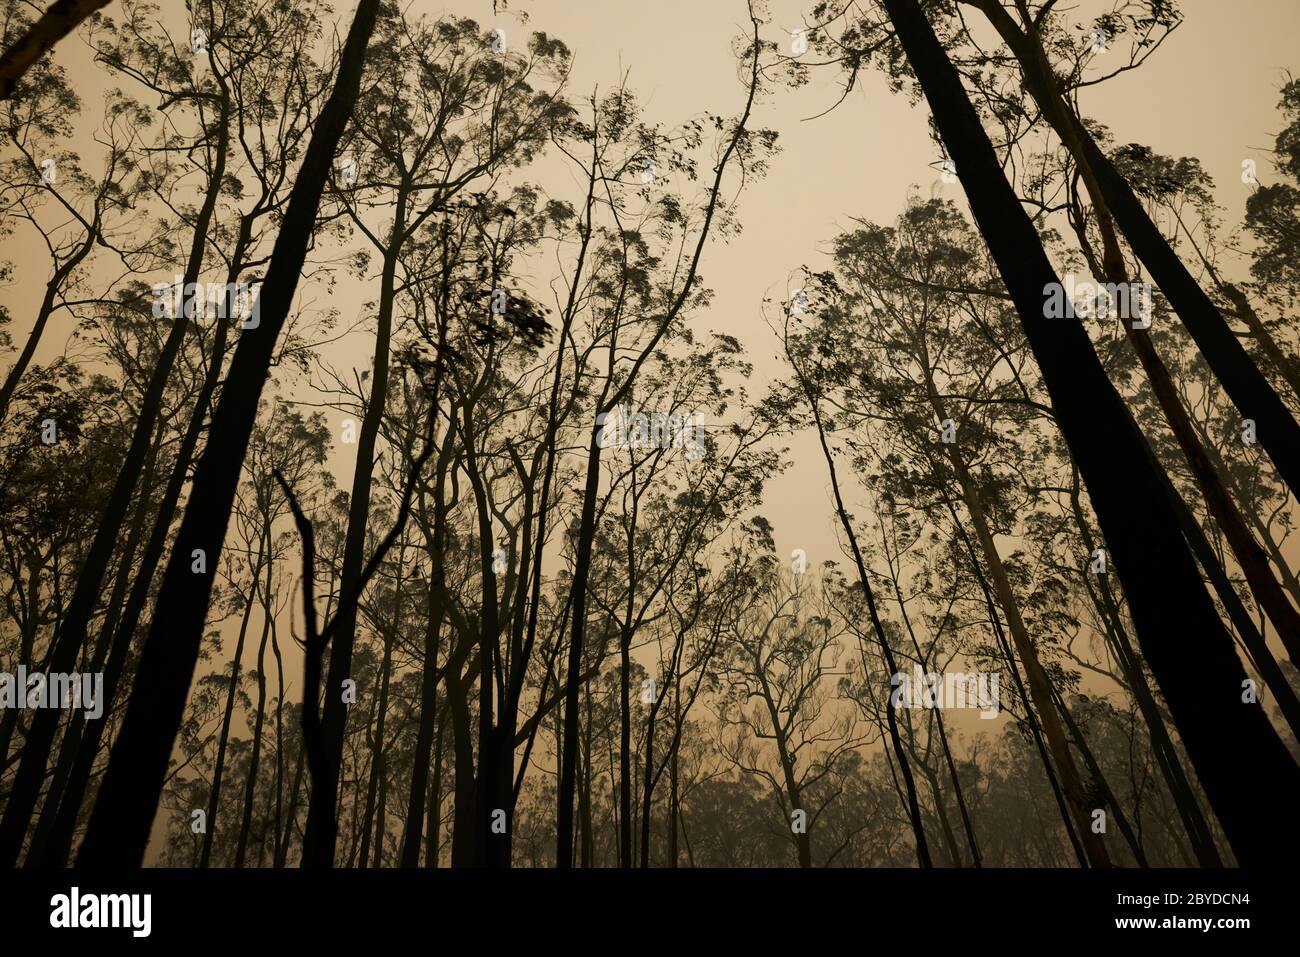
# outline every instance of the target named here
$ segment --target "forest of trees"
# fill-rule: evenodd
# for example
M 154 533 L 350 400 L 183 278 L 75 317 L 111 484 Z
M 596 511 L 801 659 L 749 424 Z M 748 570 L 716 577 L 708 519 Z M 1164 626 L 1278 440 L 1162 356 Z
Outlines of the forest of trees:
M 1184 15 L 1174 0 L 808 0 L 799 30 L 777 22 L 759 0 L 734 0 L 733 85 L 701 90 L 698 111 L 662 123 L 631 74 L 579 89 L 566 39 L 546 32 L 541 0 L 511 0 L 507 30 L 424 2 L 256 0 L 0 2 L 0 867 L 1207 867 L 1291 861 L 1300 850 L 1300 554 L 1294 541 L 1300 444 L 1300 80 L 1278 84 L 1271 159 L 1244 171 L 1245 219 L 1229 220 L 1202 160 L 1121 141 L 1079 101 L 1176 45 Z M 788 281 L 763 301 L 721 303 L 707 281 L 718 248 L 774 241 L 747 228 L 746 199 L 784 154 L 760 107 L 825 81 L 849 96 L 871 73 L 925 114 L 948 188 L 899 194 L 877 222 L 847 184 L 823 249 L 791 250 Z M 773 514 L 834 530 L 835 558 L 787 550 Z M 819 479 L 799 502 L 773 506 L 796 449 L 812 450 Z M 743 315 L 745 337 L 716 331 L 711 312 Z M 755 362 L 775 350 L 780 374 L 756 373 Z

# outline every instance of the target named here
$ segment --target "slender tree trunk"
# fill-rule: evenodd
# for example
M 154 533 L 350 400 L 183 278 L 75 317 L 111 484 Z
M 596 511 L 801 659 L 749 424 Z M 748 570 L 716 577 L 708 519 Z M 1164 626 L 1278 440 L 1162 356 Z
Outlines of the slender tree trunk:
M 972 856 L 972 865 L 976 868 L 982 868 L 982 860 L 978 843 L 951 748 L 942 717 L 936 712 L 937 726 L 948 772 L 953 785 L 954 793 L 958 806 L 968 847 Z
M 929 766 L 918 760 L 917 764 L 930 787 L 934 800 L 936 816 L 943 839 L 943 846 L 947 853 L 952 867 L 961 869 L 964 865 L 946 807 L 938 777 Z M 915 758 L 915 751 L 909 747 L 909 751 Z
M 973 477 L 969 472 L 956 443 L 945 443 L 945 451 L 952 467 L 991 581 L 1018 656 L 1025 670 L 1030 698 L 1037 713 L 1076 828 L 1090 865 L 1094 867 L 1110 867 L 1110 862 L 1104 840 L 1093 831 L 1089 792 L 1073 758 L 1054 701 L 1051 682 L 1021 615 L 1019 604 L 994 540 L 990 524 Z M 926 392 L 932 408 L 939 421 L 948 421 L 947 410 L 938 392 L 927 355 L 923 359 Z
M 278 641 L 278 636 L 274 617 L 272 617 L 271 630 L 271 639 L 273 654 L 276 660 L 278 691 L 275 712 L 276 762 L 274 788 L 275 795 L 274 806 L 273 861 L 277 858 L 284 841 L 284 803 L 283 798 L 285 738 L 283 724 L 283 705 L 285 698 L 284 671 L 283 660 Z M 262 859 L 259 853 L 259 867 Z
M 654 750 L 657 710 L 657 706 L 652 706 L 648 717 L 645 741 L 646 753 L 645 757 L 641 820 L 640 867 L 647 870 L 650 865 L 650 855 L 653 791 L 655 782 L 654 773 Z M 661 693 L 656 687 L 656 696 Z
M 632 868 L 633 845 L 632 836 L 633 828 L 632 807 L 630 685 L 630 657 L 631 633 L 626 628 L 621 630 L 619 638 L 620 656 L 620 738 L 619 803 L 620 807 L 619 850 L 619 867 Z
M 250 583 L 250 592 L 245 601 L 245 605 L 231 666 L 231 675 L 221 727 L 218 738 L 218 748 L 209 796 L 206 824 L 199 866 L 205 867 L 209 866 L 213 841 L 215 836 L 226 751 L 241 671 L 243 650 L 248 627 L 251 618 L 256 582 Z M 253 577 L 259 576 L 264 558 L 268 530 L 264 528 L 259 541 L 257 557 L 253 567 Z
M 434 765 L 428 800 L 428 808 L 426 824 L 425 867 L 429 869 L 436 869 L 440 864 L 441 834 L 441 790 L 443 761 L 442 737 L 445 724 L 444 716 L 440 715 L 438 720 L 434 743 Z
M 812 412 L 821 447 L 831 481 L 837 516 L 849 542 L 874 633 L 890 676 L 897 675 L 899 671 L 878 611 L 866 566 L 841 493 L 834 458 L 826 437 L 817 394 L 800 373 L 799 378 Z M 913 774 L 905 752 L 898 726 L 897 716 L 891 703 L 887 703 L 885 710 L 889 737 L 905 786 L 906 804 L 920 866 L 927 869 L 932 865 Z
M 674 744 L 670 758 L 669 839 L 669 851 L 670 867 L 674 868 L 678 867 L 679 849 L 678 845 L 679 791 L 679 762 L 677 742 L 680 738 L 680 681 L 675 679 L 674 708 Z
M 306 761 L 306 748 L 300 745 L 296 756 L 292 784 L 290 788 L 288 811 L 280 845 L 277 849 L 275 864 L 276 869 L 284 868 L 287 863 L 289 850 L 294 837 L 303 775 Z
M 949 742 L 941 709 L 934 709 L 934 716 L 947 768 L 958 806 L 968 847 L 972 855 L 972 863 L 975 868 L 983 867 L 978 844 Z M 928 666 L 912 625 L 897 579 L 891 575 L 897 603 L 905 626 L 917 657 L 923 668 Z M 937 780 L 932 781 L 937 804 L 942 805 Z M 960 858 L 954 853 L 957 864 L 961 866 Z
M 478 688 L 478 760 L 474 788 L 474 843 L 473 864 L 477 867 L 509 867 L 511 833 L 513 737 L 508 742 L 495 722 L 496 675 L 502 672 L 500 645 L 501 624 L 490 505 L 476 451 L 470 403 L 462 406 L 462 426 L 467 473 L 474 497 L 477 522 L 479 567 L 481 587 L 477 641 L 479 673 Z M 494 816 L 504 814 L 504 834 L 494 831 Z M 503 711 L 510 706 L 503 702 Z
M 381 760 L 380 780 L 373 841 L 374 851 L 373 866 L 378 869 L 383 866 L 384 838 L 386 831 L 386 810 L 389 780 L 386 760 Z
M 421 685 L 420 716 L 413 756 L 413 765 L 401 860 L 401 867 L 416 868 L 419 864 L 421 830 L 425 822 L 425 807 L 429 786 L 429 773 L 435 746 L 435 726 L 438 706 L 437 687 L 438 683 L 437 656 L 442 620 L 441 608 L 433 587 L 429 588 L 424 645 L 424 661 Z
M 384 736 L 392 665 L 392 651 L 400 626 L 402 583 L 401 571 L 405 555 L 404 549 L 399 549 L 394 601 L 395 605 L 390 634 L 385 637 L 381 670 L 379 699 L 372 748 L 373 756 L 367 788 L 366 809 L 363 819 L 363 835 L 361 849 L 360 868 L 369 867 L 370 830 L 379 783 L 385 772 Z
M 578 702 L 583 649 L 587 619 L 586 606 L 592 544 L 594 540 L 600 465 L 599 427 L 593 427 L 589 447 L 572 585 L 572 619 L 565 691 L 564 722 L 560 767 L 556 862 L 558 868 L 570 868 L 573 856 L 573 802 L 576 783 L 579 712 Z
M 398 189 L 396 209 L 389 246 L 384 255 L 373 362 L 371 390 L 357 440 L 357 453 L 350 494 L 348 523 L 343 556 L 340 588 L 343 593 L 349 592 L 359 578 L 365 561 L 366 534 L 370 512 L 375 451 L 388 393 L 390 343 L 396 287 L 396 267 L 403 239 L 408 192 L 404 182 Z M 304 847 L 304 865 L 316 867 L 332 867 L 337 836 L 337 798 L 348 709 L 339 690 L 350 675 L 356 632 L 356 608 L 339 608 L 340 621 L 333 638 L 322 718 L 322 729 L 329 770 L 320 780 L 313 779 Z
M 467 696 L 472 677 L 459 675 L 458 671 L 454 674 L 449 671 L 446 681 L 453 735 L 454 759 L 454 785 L 451 864 L 453 868 L 472 867 L 474 862 L 475 818 L 475 786 L 473 744 L 471 734 L 471 719 Z
M 275 557 L 270 542 L 270 526 L 268 521 L 267 531 L 268 545 L 267 551 L 263 626 L 257 656 L 257 674 L 258 694 L 252 736 L 252 749 L 245 787 L 241 820 L 234 859 L 234 868 L 243 868 L 252 823 L 263 737 L 266 697 L 265 657 L 274 613 L 273 570 Z
M 583 692 L 585 720 L 582 724 L 582 780 L 578 798 L 579 830 L 579 858 L 580 866 L 586 869 L 594 867 L 594 844 L 592 802 L 593 779 L 592 750 L 592 704 L 589 686 L 584 686 Z

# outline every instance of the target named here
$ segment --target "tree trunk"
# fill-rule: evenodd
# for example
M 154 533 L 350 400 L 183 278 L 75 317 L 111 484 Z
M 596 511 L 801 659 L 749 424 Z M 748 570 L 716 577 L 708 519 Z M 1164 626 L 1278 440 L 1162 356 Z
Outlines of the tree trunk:
M 626 628 L 621 630 L 619 638 L 620 654 L 620 708 L 619 751 L 620 755 L 619 792 L 620 819 L 619 824 L 619 867 L 632 868 L 633 862 L 632 774 L 630 695 L 630 656 L 631 634 Z
M 582 722 L 582 755 L 581 759 L 582 775 L 581 789 L 578 795 L 579 833 L 579 865 L 586 869 L 594 867 L 594 829 L 592 809 L 593 771 L 592 758 L 592 704 L 589 685 L 583 687 L 584 712 L 586 720 Z
M 424 643 L 424 662 L 421 683 L 420 716 L 413 756 L 413 766 L 401 858 L 402 868 L 415 868 L 419 866 L 421 843 L 421 830 L 425 823 L 425 806 L 429 789 L 429 774 L 434 752 L 438 703 L 437 690 L 438 681 L 437 656 L 442 620 L 441 610 L 434 588 L 430 587 L 429 591 Z
M 810 405 L 820 444 L 831 481 L 837 516 L 849 542 L 872 626 L 890 677 L 899 673 L 884 627 L 879 615 L 866 566 L 839 487 L 837 471 L 831 450 L 826 438 L 817 395 L 810 384 L 799 374 L 800 384 Z M 886 720 L 892 747 L 904 781 L 907 809 L 920 866 L 927 869 L 932 865 L 913 774 L 903 746 L 893 703 L 886 703 Z
M 406 185 L 398 187 L 396 211 L 390 241 L 383 262 L 370 395 L 358 436 L 340 581 L 340 593 L 349 593 L 359 578 L 365 561 L 366 537 L 373 484 L 375 448 L 386 405 L 397 263 L 405 227 Z M 322 730 L 329 771 L 319 780 L 313 778 L 304 847 L 304 866 L 332 867 L 337 836 L 337 799 L 348 710 L 340 691 L 343 682 L 351 677 L 351 666 L 356 634 L 356 606 L 339 608 L 339 624 L 333 637 L 322 717 Z
M 572 617 L 565 691 L 564 722 L 560 768 L 556 866 L 563 869 L 570 868 L 573 857 L 573 806 L 576 781 L 579 713 L 579 690 L 587 615 L 586 611 L 587 589 L 594 537 L 600 464 L 599 426 L 593 428 L 589 445 L 585 483 L 571 590 L 572 598 Z
M 89 16 L 106 5 L 110 0 L 55 0 L 21 37 L 0 55 L 0 101 L 10 98 L 16 85 L 30 67 Z
M 1093 832 L 1089 792 L 1073 758 L 1055 706 L 1050 678 L 1043 666 L 1021 615 L 1018 601 L 994 540 L 991 526 L 980 497 L 980 491 L 968 470 L 957 443 L 945 443 L 944 447 L 955 476 L 991 581 L 1018 656 L 1025 670 L 1029 694 L 1043 731 L 1076 829 L 1090 865 L 1094 867 L 1109 867 L 1111 863 L 1102 836 Z M 923 358 L 926 391 L 931 406 L 939 421 L 948 421 L 947 410 L 938 392 L 927 356 Z
M 364 834 L 362 842 L 360 868 L 369 867 L 370 829 L 376 796 L 379 789 L 379 783 L 385 772 L 384 736 L 392 665 L 392 651 L 400 626 L 400 618 L 402 591 L 402 572 L 404 549 L 399 549 L 395 588 L 393 621 L 390 634 L 385 637 L 381 672 L 378 710 L 372 748 L 373 756 L 367 789 L 366 811 L 363 817 Z
M 290 788 L 288 810 L 281 842 L 276 852 L 275 865 L 277 869 L 286 867 L 289 849 L 294 837 L 302 781 L 306 760 L 306 748 L 300 745 L 298 749 L 292 783 Z
M 674 868 L 678 866 L 679 851 L 678 842 L 679 790 L 679 764 L 677 743 L 680 739 L 680 728 L 681 718 L 679 705 L 680 699 L 680 681 L 675 679 L 674 710 L 674 743 L 670 759 L 669 834 L 670 832 L 669 849 L 670 867 Z
M 460 675 L 458 671 L 454 674 L 449 672 L 446 679 L 452 725 L 454 754 L 454 784 L 451 863 L 453 868 L 472 867 L 474 862 L 475 816 L 475 783 L 473 745 L 471 733 L 471 720 L 467 694 L 473 677 Z
M 274 593 L 272 589 L 274 554 L 268 544 L 263 627 L 257 657 L 257 675 L 258 693 L 252 737 L 252 749 L 245 787 L 242 814 L 234 860 L 234 868 L 243 868 L 251 827 L 262 746 L 265 713 L 266 693 L 265 656 L 274 613 Z M 269 523 L 266 536 L 270 537 Z
M 271 627 L 271 644 L 277 667 L 277 678 L 278 690 L 275 713 L 276 755 L 275 782 L 274 827 L 272 853 L 275 861 L 284 842 L 284 833 L 285 823 L 283 814 L 284 808 L 283 798 L 285 741 L 283 722 L 283 708 L 285 697 L 284 668 L 275 621 L 273 616 Z M 261 866 L 261 857 L 259 853 L 259 866 Z
M 941 709 L 934 709 L 934 716 L 942 750 L 961 818 L 968 847 L 972 855 L 972 863 L 975 868 L 982 867 L 980 851 L 951 748 L 949 742 Z M 916 636 L 897 579 L 891 576 L 900 613 L 917 657 L 923 668 L 927 670 L 926 657 Z M 943 807 L 937 780 L 932 780 L 937 806 Z M 957 865 L 961 867 L 961 862 L 954 850 Z
M 209 865 L 212 846 L 215 835 L 225 758 L 241 670 L 242 657 L 247 630 L 251 617 L 256 583 L 255 579 L 250 586 L 250 592 L 245 601 L 245 605 L 231 666 L 231 677 L 218 740 L 218 748 L 209 795 L 206 823 L 200 858 L 199 867 L 203 868 Z M 254 579 L 260 574 L 268 532 L 265 528 L 259 541 L 259 548 L 253 568 Z
M 440 864 L 441 834 L 441 793 L 443 758 L 442 738 L 445 725 L 444 716 L 440 714 L 435 735 L 433 757 L 434 765 L 427 804 L 428 808 L 426 822 L 425 851 L 425 869 L 436 869 Z
M 641 818 L 640 867 L 645 869 L 650 867 L 650 855 L 653 791 L 655 782 L 654 771 L 654 746 L 658 705 L 651 707 L 648 717 L 645 741 L 645 758 Z M 663 693 L 656 688 L 656 699 Z

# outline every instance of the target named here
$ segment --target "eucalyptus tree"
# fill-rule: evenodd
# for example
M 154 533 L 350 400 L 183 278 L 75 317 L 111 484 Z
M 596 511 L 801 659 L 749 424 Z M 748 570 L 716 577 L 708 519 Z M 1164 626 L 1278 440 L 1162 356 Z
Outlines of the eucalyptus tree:
M 835 381 L 843 393 L 844 417 L 851 422 L 876 422 L 893 441 L 875 440 L 885 474 L 896 476 L 904 494 L 961 502 L 1026 678 L 1032 702 L 1068 803 L 1074 827 L 1094 867 L 1109 863 L 1103 840 L 1093 832 L 1090 787 L 1075 762 L 1040 649 L 1027 624 L 1024 598 L 1017 594 L 1009 562 L 995 540 L 1014 531 L 1014 517 L 1030 492 L 1017 479 L 1024 469 L 1017 437 L 1027 413 L 1005 397 L 1017 393 L 1016 366 L 1003 358 L 1016 351 L 1017 336 L 984 337 L 976 331 L 982 323 L 1005 328 L 1010 320 L 1003 301 L 990 296 L 977 299 L 942 291 L 992 286 L 977 241 L 955 208 L 939 201 L 916 202 L 888 229 L 865 224 L 835 240 L 836 279 L 828 291 L 835 297 L 816 327 L 817 350 L 836 359 Z
M 822 813 L 839 795 L 818 787 L 840 761 L 862 743 L 854 715 L 837 706 L 838 677 L 844 674 L 845 626 L 827 602 L 824 584 L 805 572 L 787 572 L 774 555 L 768 554 L 756 570 L 751 585 L 757 598 L 752 605 L 735 607 L 727 623 L 723 650 L 716 664 L 722 689 L 718 704 L 719 748 L 737 770 L 762 782 L 780 813 L 780 827 L 795 850 L 799 867 L 813 867 L 813 832 Z
M 329 436 L 320 412 L 308 419 L 277 402 L 265 419 L 252 433 L 245 468 L 249 479 L 234 508 L 235 531 L 245 547 L 229 549 L 231 577 L 242 579 L 245 569 L 248 574 L 244 592 L 237 597 L 242 606 L 241 622 L 230 663 L 230 679 L 211 779 L 199 867 L 208 866 L 218 825 L 225 753 L 230 735 L 236 695 L 242 671 L 245 641 L 256 597 L 262 596 L 262 626 L 256 671 L 259 687 L 252 754 L 247 777 L 249 789 L 255 785 L 261 741 L 261 729 L 265 699 L 264 655 L 272 624 L 275 551 L 277 544 L 275 524 L 289 513 L 273 475 L 278 470 L 297 490 L 306 491 L 308 486 L 329 481 L 319 473 L 327 453 Z M 236 852 L 237 866 L 242 865 L 242 853 Z M 250 566 L 247 561 L 248 554 L 255 554 Z
M 593 593 L 593 603 L 617 626 L 619 663 L 619 862 L 622 867 L 634 866 L 632 711 L 632 651 L 636 636 L 667 613 L 665 603 L 668 584 L 684 570 L 695 569 L 711 543 L 723 536 L 739 517 L 759 505 L 767 478 L 780 466 L 779 454 L 763 446 L 773 429 L 770 419 L 752 410 L 743 383 L 751 368 L 741 355 L 738 341 L 719 335 L 697 343 L 688 334 L 664 338 L 659 352 L 642 370 L 638 386 L 629 392 L 629 402 L 604 419 L 602 437 L 610 488 L 619 488 L 597 534 L 593 560 L 613 566 L 605 573 L 616 584 L 608 598 Z M 677 678 L 676 664 L 641 689 L 641 704 L 650 706 L 645 745 L 641 863 L 648 861 L 649 808 L 653 795 L 653 733 L 662 695 Z M 679 638 L 672 658 L 677 662 L 684 648 Z
M 616 283 L 602 293 L 607 309 L 605 342 L 609 356 L 599 395 L 593 402 L 596 418 L 590 434 L 573 564 L 570 637 L 565 682 L 563 739 L 561 743 L 556 865 L 562 868 L 570 867 L 573 853 L 573 806 L 577 766 L 579 710 L 588 595 L 600 479 L 602 418 L 623 403 L 633 388 L 639 371 L 684 312 L 701 303 L 699 267 L 715 218 L 731 217 L 723 196 L 726 175 L 733 162 L 749 175 L 761 172 L 775 144 L 775 133 L 747 127 L 761 83 L 761 59 L 766 48 L 759 39 L 760 21 L 750 5 L 751 32 L 742 42 L 748 65 L 746 102 L 738 118 L 729 122 L 715 116 L 713 124 L 722 134 L 716 148 L 712 179 L 698 207 L 674 200 L 647 203 L 635 230 L 622 226 L 623 205 L 611 196 L 610 204 L 618 229 L 615 249 L 621 263 Z M 669 258 L 647 248 L 646 229 L 656 222 L 664 225 L 678 254 Z M 612 133 L 632 122 L 631 103 L 612 103 Z M 643 156 L 637 166 L 654 176 L 655 156 Z M 703 144 L 696 121 L 697 134 L 681 153 L 687 154 Z M 619 360 L 631 361 L 625 372 L 618 371 Z
M 351 224 L 382 257 L 370 391 L 356 440 L 357 458 L 351 486 L 349 530 L 341 574 L 341 588 L 353 588 L 363 565 L 376 442 L 387 399 L 391 340 L 404 253 L 414 237 L 459 195 L 472 191 L 488 193 L 506 170 L 527 161 L 569 117 L 569 109 L 560 96 L 569 55 L 562 42 L 534 34 L 523 54 L 504 49 L 496 37 L 484 37 L 473 20 L 414 20 L 393 9 L 381 15 L 349 134 L 342 143 L 343 161 L 332 197 Z M 310 865 L 331 866 L 334 854 L 336 778 L 347 713 L 338 690 L 349 674 L 356 629 L 355 612 L 345 608 L 331 651 L 323 723 L 332 774 L 314 781 L 305 850 Z M 374 223 L 375 209 L 392 209 L 392 221 L 385 227 Z

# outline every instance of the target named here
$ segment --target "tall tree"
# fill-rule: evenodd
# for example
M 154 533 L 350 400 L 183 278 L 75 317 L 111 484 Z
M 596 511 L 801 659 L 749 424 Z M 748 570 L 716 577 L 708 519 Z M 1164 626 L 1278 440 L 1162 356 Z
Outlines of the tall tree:
M 349 526 L 340 583 L 345 591 L 356 583 L 364 558 L 376 442 L 387 402 L 390 344 L 404 251 L 423 226 L 465 190 L 487 190 L 501 171 L 531 154 L 568 112 L 555 93 L 536 92 L 531 85 L 534 72 L 562 75 L 568 51 L 562 45 L 543 36 L 534 37 L 527 57 L 496 51 L 478 35 L 477 24 L 469 20 L 408 23 L 398 12 L 382 17 L 364 89 L 355 107 L 352 160 L 364 172 L 354 192 L 345 192 L 345 208 L 350 219 L 383 257 L 371 386 L 357 439 L 357 456 L 351 489 Z M 349 676 L 356 631 L 355 615 L 345 610 L 331 649 L 322 726 L 334 769 L 342 752 L 347 711 L 338 689 Z M 325 868 L 333 863 L 337 827 L 335 805 L 338 783 L 313 777 L 305 850 L 308 864 Z M 364 223 L 363 206 L 391 202 L 394 217 L 386 235 L 377 235 Z
M 693 296 L 704 248 L 720 206 L 724 176 L 733 157 L 752 158 L 771 148 L 774 135 L 751 132 L 747 127 L 760 86 L 762 44 L 759 38 L 760 22 L 750 5 L 751 32 L 746 51 L 750 61 L 746 102 L 740 116 L 734 121 L 713 171 L 714 175 L 698 225 L 696 241 L 679 279 L 665 291 L 651 333 L 637 351 L 630 369 L 616 386 L 612 370 L 616 362 L 617 335 L 610 336 L 610 370 L 596 405 L 596 415 L 587 449 L 587 462 L 577 536 L 571 592 L 572 616 L 565 685 L 563 742 L 561 746 L 556 866 L 570 868 L 573 855 L 573 810 L 578 754 L 579 701 L 587 611 L 587 591 L 596 523 L 603 418 L 624 401 L 634 384 L 637 371 L 644 364 Z
M 1063 431 L 1079 466 L 1120 576 L 1144 652 L 1163 691 L 1195 765 L 1240 862 L 1250 864 L 1283 859 L 1296 850 L 1300 838 L 1275 794 L 1245 793 L 1236 763 L 1244 751 L 1254 765 L 1291 787 L 1300 784 L 1300 771 L 1257 705 L 1242 703 L 1243 671 L 1197 571 L 1133 423 L 1080 326 L 1045 318 L 1043 293 L 1060 283 L 1030 222 L 1004 178 L 991 145 L 951 63 L 916 0 L 882 0 L 896 34 L 930 106 L 943 141 L 951 154 L 975 216 L 1015 304 Z M 1227 732 L 1240 749 L 1231 759 L 1215 744 Z M 1171 607 L 1160 596 L 1177 593 L 1184 599 Z
M 259 297 L 260 324 L 241 336 L 212 425 L 207 447 L 197 467 L 191 496 L 168 563 L 136 678 L 151 694 L 132 698 L 99 793 L 78 861 L 85 866 L 137 865 L 145 854 L 150 828 L 195 666 L 215 570 L 234 498 L 240 470 L 276 342 L 290 309 L 335 151 L 356 99 L 367 47 L 377 16 L 380 0 L 360 0 L 341 55 L 335 86 L 319 117 L 303 159 Z

